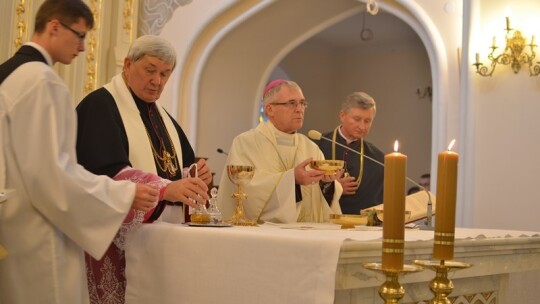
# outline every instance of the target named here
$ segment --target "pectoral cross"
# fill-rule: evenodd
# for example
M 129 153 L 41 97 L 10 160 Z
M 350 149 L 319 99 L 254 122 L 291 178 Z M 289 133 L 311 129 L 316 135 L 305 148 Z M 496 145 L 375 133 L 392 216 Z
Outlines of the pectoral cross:
M 167 171 L 170 175 L 174 176 L 175 175 L 178 168 L 173 164 L 171 155 L 168 151 L 164 150 L 163 153 L 163 166 Z

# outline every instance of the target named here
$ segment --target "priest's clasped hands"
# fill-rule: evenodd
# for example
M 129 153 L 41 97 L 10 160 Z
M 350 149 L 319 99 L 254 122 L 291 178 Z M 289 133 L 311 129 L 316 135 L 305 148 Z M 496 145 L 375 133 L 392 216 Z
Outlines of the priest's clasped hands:
M 343 195 L 354 195 L 359 187 L 359 183 L 356 179 L 355 177 L 351 176 L 346 173 L 344 174 L 342 173 L 338 179 L 343 188 Z

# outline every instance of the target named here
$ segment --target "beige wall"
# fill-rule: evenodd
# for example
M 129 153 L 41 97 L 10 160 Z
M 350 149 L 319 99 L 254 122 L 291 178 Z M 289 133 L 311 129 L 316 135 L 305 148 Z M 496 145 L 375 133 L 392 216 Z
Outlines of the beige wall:
M 176 116 L 181 123 L 182 127 L 191 141 L 195 143 L 196 126 L 192 123 L 190 111 L 197 112 L 197 103 L 190 98 L 179 98 L 178 94 L 180 89 L 186 86 L 185 80 L 180 78 L 180 74 L 183 68 L 193 63 L 191 58 L 186 58 L 196 39 L 202 35 L 203 26 L 210 20 L 215 17 L 225 8 L 235 2 L 234 0 L 205 0 L 203 1 L 194 1 L 188 5 L 177 8 L 174 12 L 171 20 L 164 25 L 160 35 L 168 39 L 176 48 L 178 64 L 173 73 L 160 98 L 160 102 L 171 114 Z
M 471 196 L 467 200 L 470 204 L 463 207 L 472 226 L 481 227 L 519 229 L 540 231 L 540 227 L 537 189 L 539 180 L 540 164 L 538 153 L 540 146 L 540 139 L 536 134 L 540 127 L 538 116 L 540 112 L 540 77 L 530 77 L 526 65 L 518 74 L 514 74 L 508 66 L 498 66 L 492 77 L 484 77 L 474 74 L 472 65 L 467 78 L 468 84 L 467 112 L 471 119 L 467 120 L 467 142 L 468 148 L 466 156 L 469 161 L 464 169 L 467 183 L 475 186 L 467 192 Z M 505 12 L 506 8 L 511 8 L 511 27 L 522 29 L 529 40 L 532 33 L 540 35 L 540 22 L 537 17 L 540 10 L 540 2 L 533 0 L 514 1 L 494 0 L 472 1 L 472 14 L 471 31 L 468 35 L 470 50 L 469 55 L 470 65 L 474 60 L 474 53 L 480 52 L 482 61 L 487 64 L 487 48 L 491 43 L 493 35 L 497 35 L 499 46 L 503 41 L 503 34 Z

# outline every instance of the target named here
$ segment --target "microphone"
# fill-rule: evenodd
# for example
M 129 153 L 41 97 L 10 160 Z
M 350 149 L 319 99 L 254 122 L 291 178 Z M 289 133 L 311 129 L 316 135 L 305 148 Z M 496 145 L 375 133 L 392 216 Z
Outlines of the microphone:
M 226 153 L 223 149 L 219 148 L 217 148 L 217 151 L 218 153 L 228 155 L 228 153 Z
M 430 193 L 427 189 L 408 177 L 406 177 L 407 180 L 427 193 L 428 197 L 427 215 L 426 222 L 426 226 L 423 230 L 432 230 L 432 202 Z M 351 151 L 356 154 L 360 155 L 359 152 L 349 147 L 331 139 L 324 136 L 323 137 L 321 132 L 314 130 L 310 130 L 308 133 L 308 137 L 314 140 L 320 141 L 319 140 L 323 139 L 336 144 L 342 147 Z M 384 167 L 384 164 L 379 161 L 368 156 L 364 154 L 364 157 Z

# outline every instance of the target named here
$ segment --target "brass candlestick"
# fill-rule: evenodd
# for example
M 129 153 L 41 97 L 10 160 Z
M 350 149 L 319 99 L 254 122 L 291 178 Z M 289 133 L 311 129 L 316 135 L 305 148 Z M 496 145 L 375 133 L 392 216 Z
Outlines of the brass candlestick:
M 400 275 L 422 271 L 423 269 L 422 267 L 414 265 L 403 265 L 403 269 L 400 270 L 386 269 L 383 268 L 381 263 L 368 263 L 363 265 L 366 269 L 374 271 L 383 273 L 386 277 L 385 281 L 380 287 L 378 292 L 380 296 L 384 301 L 385 304 L 393 304 L 398 303 L 400 299 L 404 297 L 405 291 L 403 287 L 398 280 Z
M 450 271 L 463 269 L 471 267 L 473 265 L 466 263 L 462 262 L 439 260 L 441 261 L 414 260 L 414 263 L 418 265 L 432 270 L 436 272 L 435 278 L 431 281 L 429 285 L 431 290 L 435 297 L 429 301 L 429 304 L 452 304 L 448 299 L 448 295 L 453 291 L 454 287 L 453 283 L 448 277 L 448 272 Z
M 242 187 L 250 182 L 254 175 L 254 166 L 231 165 L 227 165 L 227 172 L 228 176 L 232 183 L 237 184 L 237 191 L 231 195 L 236 201 L 236 210 L 233 216 L 230 221 L 232 225 L 245 226 L 257 226 L 256 222 L 249 219 L 245 216 L 243 205 L 243 201 L 247 198 L 247 194 L 243 192 Z

